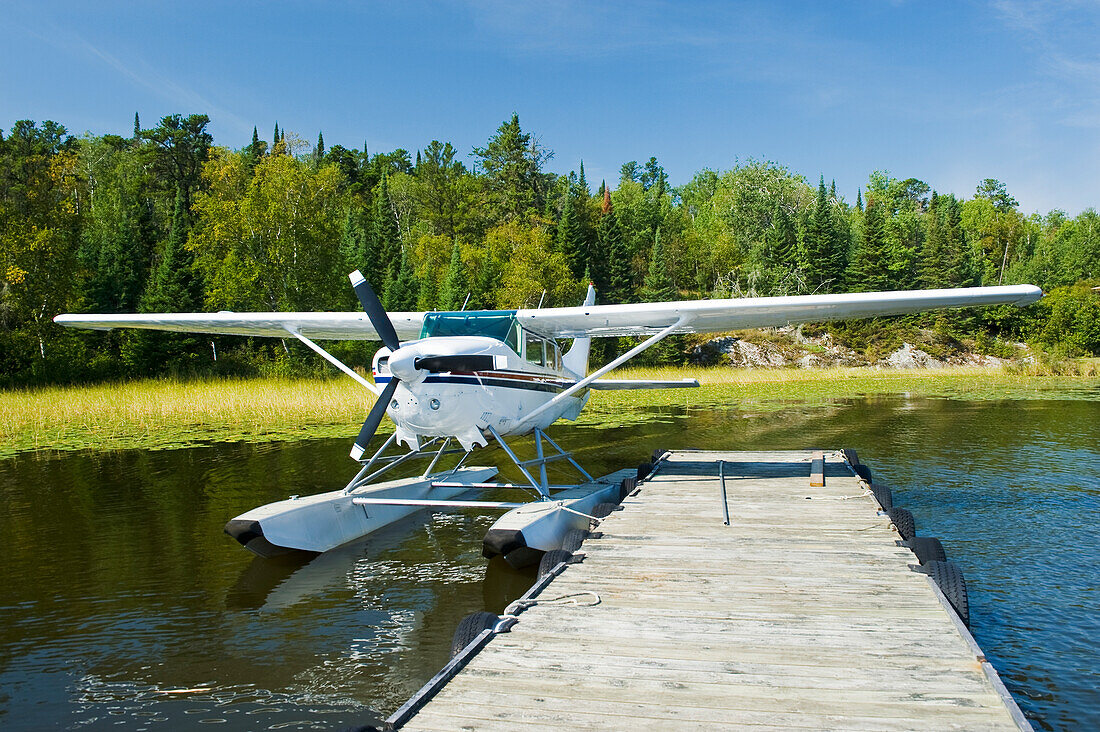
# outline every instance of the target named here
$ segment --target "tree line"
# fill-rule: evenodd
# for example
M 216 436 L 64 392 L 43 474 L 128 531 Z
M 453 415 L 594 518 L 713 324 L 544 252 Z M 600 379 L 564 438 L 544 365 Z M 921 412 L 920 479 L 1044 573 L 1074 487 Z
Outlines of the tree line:
M 674 188 L 656 157 L 623 163 L 618 181 L 588 182 L 582 162 L 566 176 L 547 171 L 554 154 L 513 115 L 480 146 L 464 155 L 449 142 L 432 141 L 414 154 L 402 149 L 384 152 L 311 144 L 275 124 L 270 143 L 254 130 L 252 142 L 238 151 L 215 145 L 204 114 L 167 116 L 148 129 L 136 114 L 132 135 L 73 136 L 59 123 L 20 121 L 0 137 L 0 383 L 8 385 L 161 374 L 166 372 L 239 373 L 288 368 L 299 345 L 265 339 L 215 338 L 146 332 L 81 333 L 59 328 L 51 320 L 59 312 L 151 312 L 213 310 L 357 310 L 346 274 L 360 268 L 390 310 L 489 309 L 579 304 L 588 281 L 595 284 L 599 303 L 1032 283 L 1051 293 L 1039 306 L 1025 311 L 996 308 L 970 313 L 918 317 L 916 322 L 964 336 L 1023 339 L 1070 353 L 1100 353 L 1100 303 L 1090 288 L 1100 277 L 1100 216 L 1091 208 L 1072 218 L 1060 210 L 1026 215 L 1000 181 L 982 180 L 968 199 L 939 193 L 922 181 L 875 171 L 850 203 L 822 175 L 815 184 L 773 162 L 749 160 L 722 171 L 706 169 Z M 375 345 L 347 343 L 334 346 L 346 358 L 363 363 Z M 682 340 L 657 351 L 656 358 L 669 362 L 684 358 Z M 623 345 L 612 341 L 595 354 L 606 358 Z

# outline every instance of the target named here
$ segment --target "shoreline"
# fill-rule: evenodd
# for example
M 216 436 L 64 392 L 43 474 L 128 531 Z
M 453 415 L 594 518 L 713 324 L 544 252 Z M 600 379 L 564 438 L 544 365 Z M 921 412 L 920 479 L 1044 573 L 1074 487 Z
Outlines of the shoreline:
M 336 437 L 352 440 L 374 397 L 350 379 L 334 378 L 247 378 L 199 380 L 146 380 L 88 386 L 51 387 L 0 392 L 0 460 L 34 452 L 66 452 L 83 450 L 170 449 L 199 446 L 216 442 L 267 442 Z M 957 367 L 893 370 L 858 367 L 791 369 L 736 369 L 725 367 L 637 367 L 618 370 L 612 378 L 637 379 L 698 378 L 701 388 L 685 389 L 593 392 L 591 401 L 575 425 L 630 422 L 629 412 L 643 408 L 710 408 L 751 403 L 754 411 L 775 411 L 794 403 L 821 404 L 840 399 L 892 395 L 979 399 L 1074 398 L 1074 393 L 1100 390 L 1100 378 L 1088 376 L 1051 376 L 995 367 Z M 393 426 L 386 420 L 379 431 L 387 434 Z

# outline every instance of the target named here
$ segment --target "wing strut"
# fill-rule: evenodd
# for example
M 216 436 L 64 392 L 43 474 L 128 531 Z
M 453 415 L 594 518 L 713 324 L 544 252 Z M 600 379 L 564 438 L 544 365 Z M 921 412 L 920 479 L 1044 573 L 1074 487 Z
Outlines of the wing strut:
M 377 397 L 381 394 L 381 389 L 367 380 L 308 338 L 304 336 L 295 330 L 287 328 L 288 332 L 349 376 L 358 382 L 370 391 Z
M 687 324 L 690 320 L 682 315 L 676 322 L 660 331 L 643 342 L 558 394 L 540 407 L 530 413 L 513 428 L 513 432 L 524 424 L 530 423 L 533 419 L 575 393 L 585 388 L 605 374 L 616 368 L 671 334 L 674 330 Z

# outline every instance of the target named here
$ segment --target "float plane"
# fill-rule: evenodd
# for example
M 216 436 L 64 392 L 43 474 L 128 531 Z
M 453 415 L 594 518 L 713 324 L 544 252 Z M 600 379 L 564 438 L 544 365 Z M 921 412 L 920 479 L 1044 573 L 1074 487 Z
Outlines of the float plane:
M 343 490 L 276 502 L 241 514 L 227 524 L 226 531 L 252 551 L 265 556 L 295 550 L 322 552 L 350 542 L 425 507 L 476 507 L 509 510 L 485 537 L 485 555 L 503 554 L 514 566 L 530 563 L 547 550 L 559 548 L 564 532 L 586 524 L 596 504 L 620 500 L 628 470 L 595 479 L 544 433 L 558 418 L 576 420 L 593 390 L 688 387 L 699 386 L 696 380 L 665 381 L 604 379 L 607 374 L 669 336 L 903 314 L 930 310 L 1005 304 L 1023 306 L 1042 298 L 1041 289 L 1028 285 L 597 305 L 591 285 L 581 306 L 491 311 L 387 312 L 359 270 L 348 276 L 364 312 L 238 312 L 134 314 L 61 314 L 54 321 L 65 326 L 102 330 L 124 327 L 209 334 L 296 338 L 376 396 L 350 454 L 363 467 Z M 369 381 L 317 344 L 316 340 L 381 340 Z M 473 449 L 496 440 L 527 481 L 516 485 L 489 482 L 497 473 L 496 468 L 463 467 Z M 592 337 L 639 337 L 645 340 L 589 374 L 587 370 Z M 524 503 L 460 499 L 473 489 L 526 488 L 535 500 Z M 554 460 L 568 460 L 586 481 L 575 486 L 549 485 L 545 466 Z M 431 458 L 427 470 L 417 478 L 376 482 L 386 471 L 418 457 Z M 534 434 L 537 459 L 521 461 L 504 439 Z M 385 415 L 394 422 L 395 432 L 368 458 L 367 448 Z M 433 474 L 442 456 L 460 453 L 457 466 Z M 408 453 L 383 457 L 396 444 L 406 446 Z M 558 340 L 573 341 L 564 354 Z

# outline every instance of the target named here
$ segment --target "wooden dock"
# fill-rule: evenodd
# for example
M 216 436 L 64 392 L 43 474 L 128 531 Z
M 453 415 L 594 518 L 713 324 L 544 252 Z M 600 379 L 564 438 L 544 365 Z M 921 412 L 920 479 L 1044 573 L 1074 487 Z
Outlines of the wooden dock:
M 666 454 L 654 473 L 597 528 L 603 535 L 584 542 L 580 556 L 543 587 L 507 633 L 483 634 L 482 648 L 455 663 L 452 678 L 408 703 L 390 722 L 405 730 L 623 729 L 627 730 L 744 728 L 881 730 L 1010 730 L 1031 728 L 929 576 L 914 570 L 918 562 L 840 454 L 826 454 L 822 463 L 809 451 L 778 452 L 681 452 Z M 729 525 L 725 525 L 719 461 L 723 461 Z

